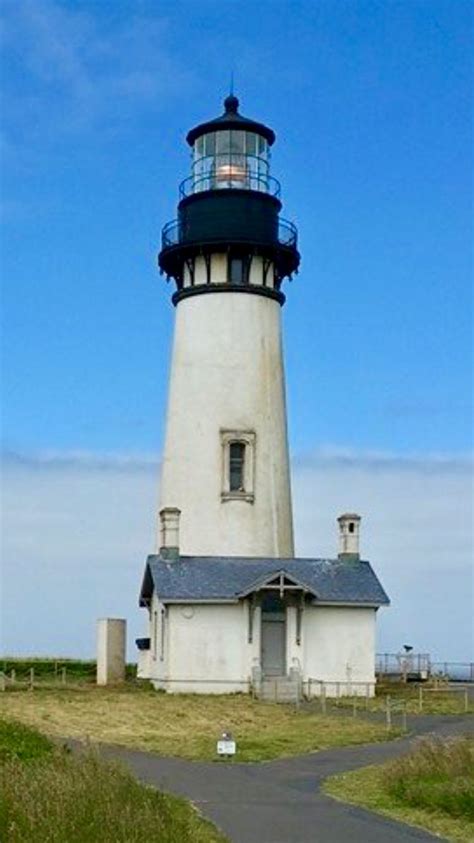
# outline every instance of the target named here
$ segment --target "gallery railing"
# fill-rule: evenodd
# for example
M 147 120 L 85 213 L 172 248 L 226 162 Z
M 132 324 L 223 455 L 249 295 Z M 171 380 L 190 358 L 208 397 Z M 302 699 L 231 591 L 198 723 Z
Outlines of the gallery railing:
M 162 249 L 168 248 L 190 242 L 186 225 L 176 219 L 167 223 L 162 230 Z M 296 226 L 292 223 L 283 219 L 278 219 L 278 228 L 275 242 L 282 246 L 293 248 L 297 246 L 297 241 L 298 235 Z M 229 242 L 229 235 L 221 238 L 213 236 L 208 242 Z M 206 238 L 200 237 L 200 242 L 206 243 Z M 249 239 L 245 237 L 246 242 Z

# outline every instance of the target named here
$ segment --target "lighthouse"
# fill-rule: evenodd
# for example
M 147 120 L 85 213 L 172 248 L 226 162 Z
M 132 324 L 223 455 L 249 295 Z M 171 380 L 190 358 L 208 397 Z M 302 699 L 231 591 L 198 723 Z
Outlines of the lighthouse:
M 158 262 L 161 271 L 174 284 L 175 321 L 160 488 L 160 511 L 157 548 L 147 559 L 138 602 L 148 613 L 147 637 L 138 639 L 138 677 L 151 679 L 155 687 L 170 692 L 216 693 L 245 692 L 287 700 L 317 693 L 374 693 L 375 612 L 389 601 L 370 564 L 361 558 L 359 548 L 360 515 L 348 512 L 339 518 L 340 544 L 337 558 L 297 558 L 294 548 L 281 321 L 285 281 L 298 270 L 300 259 L 295 225 L 281 218 L 281 186 L 269 170 L 275 134 L 267 125 L 242 116 L 236 96 L 225 98 L 223 114 L 191 129 L 186 136 L 191 152 L 191 173 L 181 184 L 176 220 L 164 225 Z
M 191 174 L 181 183 L 177 218 L 163 227 L 159 269 L 177 285 L 172 298 L 176 311 L 165 440 L 161 476 L 161 508 L 177 507 L 181 511 L 180 542 L 182 553 L 198 555 L 292 556 L 294 552 L 281 321 L 281 310 L 285 300 L 282 283 L 299 268 L 296 227 L 281 218 L 280 184 L 270 173 L 271 150 L 276 136 L 269 127 L 240 115 L 238 99 L 232 94 L 225 99 L 223 114 L 190 130 L 186 138 L 191 150 Z

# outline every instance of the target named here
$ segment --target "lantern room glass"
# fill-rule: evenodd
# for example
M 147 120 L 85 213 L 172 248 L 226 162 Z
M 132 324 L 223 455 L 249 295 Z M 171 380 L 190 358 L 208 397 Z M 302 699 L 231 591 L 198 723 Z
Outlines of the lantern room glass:
M 270 186 L 269 167 L 270 150 L 266 139 L 258 134 L 241 130 L 221 130 L 207 133 L 196 139 L 193 150 L 192 178 L 192 193 L 209 190 L 226 189 L 241 189 L 272 193 Z

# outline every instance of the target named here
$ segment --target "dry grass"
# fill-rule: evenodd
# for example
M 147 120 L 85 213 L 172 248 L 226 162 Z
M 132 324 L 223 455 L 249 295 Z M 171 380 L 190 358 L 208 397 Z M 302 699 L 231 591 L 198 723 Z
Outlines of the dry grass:
M 215 759 L 216 739 L 223 730 L 231 731 L 237 740 L 239 761 L 258 761 L 310 752 L 335 746 L 373 742 L 388 739 L 384 725 L 351 718 L 339 713 L 333 716 L 313 711 L 297 710 L 291 706 L 260 703 L 244 695 L 210 696 L 186 695 L 168 695 L 151 691 L 132 692 L 128 690 L 92 688 L 88 689 L 56 691 L 41 690 L 4 693 L 0 699 L 0 711 L 53 736 L 70 737 L 114 744 L 192 759 Z
M 448 740 L 427 739 L 419 741 L 407 755 L 383 765 L 369 767 L 349 773 L 333 777 L 325 783 L 325 791 L 335 797 L 370 809 L 415 826 L 419 826 L 447 839 L 459 843 L 471 843 L 474 839 L 474 739 L 467 737 Z

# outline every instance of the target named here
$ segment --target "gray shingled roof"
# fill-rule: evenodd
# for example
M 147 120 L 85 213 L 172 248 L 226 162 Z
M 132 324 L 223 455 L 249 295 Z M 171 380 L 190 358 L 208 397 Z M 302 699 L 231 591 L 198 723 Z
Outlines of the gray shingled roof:
M 140 597 L 140 604 L 150 598 L 154 587 L 162 602 L 177 601 L 237 600 L 252 592 L 260 585 L 283 572 L 290 579 L 299 584 L 318 601 L 331 603 L 387 605 L 389 600 L 369 562 L 363 560 L 317 559 L 280 559 L 225 557 L 205 557 L 183 556 L 173 561 L 166 560 L 157 555 L 148 556 Z

